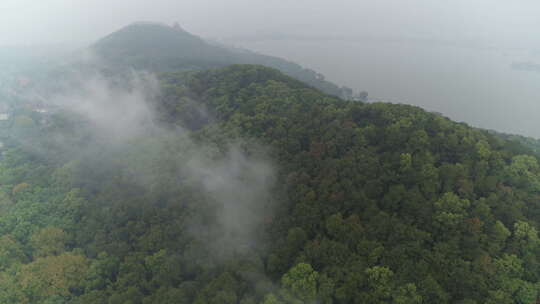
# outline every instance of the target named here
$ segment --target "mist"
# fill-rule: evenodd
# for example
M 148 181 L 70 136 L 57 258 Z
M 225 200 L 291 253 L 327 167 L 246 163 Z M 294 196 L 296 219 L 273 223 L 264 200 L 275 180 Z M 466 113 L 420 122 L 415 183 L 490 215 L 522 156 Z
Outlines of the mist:
M 202 245 L 195 254 L 208 257 L 203 262 L 222 261 L 234 254 L 242 255 L 264 250 L 263 238 L 264 222 L 273 216 L 276 205 L 274 194 L 278 168 L 268 153 L 268 148 L 252 139 L 239 137 L 221 138 L 219 143 L 196 136 L 195 132 L 181 123 L 173 125 L 163 122 L 156 105 L 162 93 L 159 81 L 155 74 L 143 71 L 133 71 L 120 77 L 94 72 L 70 74 L 70 87 L 65 87 L 57 93 L 45 92 L 32 92 L 48 96 L 45 108 L 52 112 L 45 115 L 57 115 L 54 121 L 64 121 L 58 117 L 63 116 L 68 122 L 59 128 L 48 124 L 47 119 L 39 123 L 47 133 L 47 138 L 39 138 L 39 134 L 29 131 L 26 126 L 14 127 L 14 139 L 25 152 L 50 162 L 65 164 L 55 175 L 54 179 L 66 175 L 72 180 L 70 187 L 82 187 L 88 192 L 99 193 L 108 189 L 108 184 L 116 178 L 146 194 L 146 203 L 157 205 L 160 197 L 177 197 L 173 204 L 190 211 L 193 216 L 185 220 L 181 233 Z M 188 107 L 209 124 L 215 122 L 202 103 L 196 100 L 189 100 Z M 124 202 L 132 208 L 138 208 L 137 202 Z M 100 60 L 95 56 L 90 56 L 95 60 Z

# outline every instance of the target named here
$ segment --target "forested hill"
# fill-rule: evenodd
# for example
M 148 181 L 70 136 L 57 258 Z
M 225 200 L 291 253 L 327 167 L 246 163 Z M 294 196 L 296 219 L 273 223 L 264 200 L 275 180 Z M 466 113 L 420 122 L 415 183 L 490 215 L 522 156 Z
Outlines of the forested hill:
M 150 23 L 133 23 L 97 41 L 91 48 L 100 58 L 105 60 L 107 66 L 128 67 L 138 69 L 143 69 L 158 72 L 192 69 L 196 70 L 221 67 L 232 64 L 259 64 L 278 69 L 284 73 L 300 80 L 331 95 L 350 98 L 352 91 L 347 88 L 342 88 L 324 79 L 324 76 L 312 70 L 304 68 L 297 64 L 275 57 L 263 55 L 245 50 L 230 48 L 207 42 L 200 38 L 185 31 L 179 27 L 171 27 L 166 25 Z
M 540 284 L 540 242 L 537 231 L 540 220 L 540 168 L 537 157 L 519 144 L 412 106 L 380 103 L 369 104 L 347 101 L 326 95 L 273 69 L 248 64 L 214 70 L 165 74 L 161 79 L 162 91 L 152 106 L 156 109 L 155 121 L 139 132 L 116 125 L 136 115 L 126 107 L 108 130 L 92 127 L 102 121 L 68 112 L 54 114 L 47 123 L 41 123 L 35 116 L 18 117 L 11 127 L 27 139 L 3 155 L 0 165 L 0 303 L 240 303 L 244 304 L 307 303 L 537 303 Z M 117 131 L 131 136 L 119 143 Z M 111 103 L 106 104 L 108 113 L 114 112 Z
M 519 146 L 525 147 L 527 149 L 532 151 L 538 156 L 540 156 L 540 140 L 535 138 L 519 135 L 511 134 L 507 134 L 499 132 L 493 130 L 489 130 L 490 133 L 495 134 L 493 135 L 506 139 L 504 140 L 513 141 L 518 143 L 521 145 L 516 145 L 516 147 Z

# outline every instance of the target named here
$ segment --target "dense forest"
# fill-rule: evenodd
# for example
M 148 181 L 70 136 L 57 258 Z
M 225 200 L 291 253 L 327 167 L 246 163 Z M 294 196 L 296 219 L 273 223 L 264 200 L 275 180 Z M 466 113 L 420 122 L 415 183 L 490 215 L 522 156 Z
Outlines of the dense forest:
M 538 156 L 540 156 L 540 140 L 532 137 L 522 136 L 523 135 L 509 134 L 503 133 L 492 130 L 488 131 L 498 137 L 502 138 L 508 141 L 512 141 L 518 143 L 516 147 L 520 145 L 531 151 Z
M 273 69 L 255 65 L 236 65 L 218 69 L 161 73 L 153 98 L 123 98 L 141 95 L 130 81 L 114 83 L 112 99 L 98 105 L 106 115 L 68 105 L 47 113 L 20 110 L 2 126 L 11 132 L 0 161 L 0 303 L 240 303 L 244 304 L 309 303 L 520 303 L 537 303 L 540 284 L 540 242 L 537 231 L 540 220 L 540 168 L 536 154 L 522 144 L 412 106 L 382 103 L 368 104 L 327 95 Z

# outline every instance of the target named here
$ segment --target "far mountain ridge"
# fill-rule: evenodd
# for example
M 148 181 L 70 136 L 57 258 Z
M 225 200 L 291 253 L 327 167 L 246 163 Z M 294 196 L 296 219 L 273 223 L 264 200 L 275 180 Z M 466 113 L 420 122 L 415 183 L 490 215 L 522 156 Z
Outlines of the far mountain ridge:
M 323 75 L 292 62 L 276 57 L 264 55 L 246 50 L 221 45 L 207 41 L 182 29 L 177 22 L 172 27 L 164 24 L 149 22 L 135 22 L 116 31 L 102 38 L 89 47 L 108 66 L 119 68 L 128 68 L 143 69 L 158 72 L 169 72 L 179 70 L 198 70 L 222 67 L 233 64 L 256 64 L 276 68 L 280 71 L 328 94 L 346 98 L 352 98 L 352 90 L 348 88 L 339 86 L 326 80 Z

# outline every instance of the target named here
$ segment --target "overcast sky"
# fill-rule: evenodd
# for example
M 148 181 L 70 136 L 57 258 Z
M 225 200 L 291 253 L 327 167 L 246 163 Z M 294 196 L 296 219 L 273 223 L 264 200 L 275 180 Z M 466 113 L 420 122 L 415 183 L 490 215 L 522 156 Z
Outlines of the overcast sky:
M 540 1 L 534 0 L 383 0 L 362 1 L 358 0 L 153 0 L 0 0 L 0 45 L 82 42 L 89 42 L 134 21 L 143 20 L 170 23 L 177 21 L 187 30 L 205 37 L 215 38 L 280 32 L 310 35 L 370 36 L 399 37 L 403 36 L 463 41 L 473 40 L 478 42 L 508 46 L 538 46 L 540 23 Z

